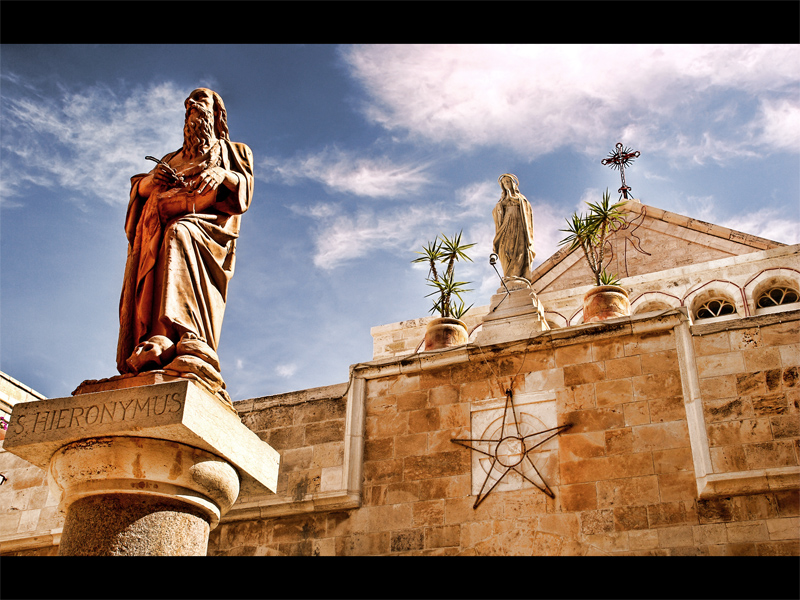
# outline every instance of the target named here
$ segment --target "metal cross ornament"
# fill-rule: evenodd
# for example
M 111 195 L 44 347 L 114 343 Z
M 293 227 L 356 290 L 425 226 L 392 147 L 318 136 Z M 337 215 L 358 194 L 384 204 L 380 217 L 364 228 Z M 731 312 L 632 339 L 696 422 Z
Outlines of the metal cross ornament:
M 624 168 L 632 163 L 634 159 L 640 156 L 640 151 L 634 151 L 630 148 L 625 148 L 622 143 L 617 143 L 615 147 L 615 151 L 610 152 L 608 157 L 601 161 L 602 164 L 621 171 L 621 175 L 622 187 L 617 191 L 622 194 L 625 199 L 628 199 L 628 192 L 632 189 L 626 185 Z
M 525 435 L 520 431 L 520 419 L 514 404 L 512 390 L 507 390 L 502 422 L 497 436 L 493 436 L 488 439 L 451 439 L 451 442 L 464 446 L 490 458 L 491 464 L 473 507 L 475 510 L 499 483 L 512 471 L 553 499 L 554 494 L 531 459 L 529 453 L 572 426 L 568 424 Z M 541 481 L 541 485 L 531 479 L 522 471 L 533 470 Z M 487 491 L 487 485 L 496 469 L 501 474 Z M 488 444 L 488 452 L 479 447 Z

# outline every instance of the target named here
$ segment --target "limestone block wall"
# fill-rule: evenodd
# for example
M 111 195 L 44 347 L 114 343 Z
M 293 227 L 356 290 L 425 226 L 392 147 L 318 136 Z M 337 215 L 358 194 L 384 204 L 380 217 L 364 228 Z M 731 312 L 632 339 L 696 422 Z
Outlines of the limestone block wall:
M 280 453 L 281 459 L 276 496 L 283 499 L 301 502 L 325 489 L 326 481 L 330 479 L 330 472 L 338 473 L 343 463 L 346 398 L 347 383 L 255 399 L 235 403 L 242 422 Z M 245 503 L 249 499 L 244 496 L 239 499 Z
M 455 349 L 353 365 L 349 383 L 237 402 L 242 421 L 282 454 L 277 494 L 263 497 L 243 495 L 208 540 L 211 555 L 800 555 L 800 411 L 798 407 L 800 356 L 800 311 L 786 311 L 693 326 L 683 311 L 672 311 L 536 333 L 530 339 L 481 347 L 472 344 Z M 0 453 L 0 470 L 10 478 L 0 489 L 0 554 L 56 554 L 61 524 L 41 471 L 8 453 Z M 486 457 L 451 440 L 481 438 L 494 431 L 510 388 L 522 427 L 572 426 L 530 455 L 554 497 L 550 497 L 512 472 L 475 506 L 487 473 Z
M 798 493 L 798 434 L 791 424 L 797 416 L 794 376 L 797 366 L 797 315 L 774 317 L 735 331 L 692 332 L 684 312 L 664 315 L 638 317 L 545 332 L 526 341 L 481 348 L 463 347 L 433 356 L 379 361 L 356 366 L 352 376 L 365 380 L 363 400 L 364 426 L 360 506 L 345 510 L 328 510 L 225 522 L 211 535 L 210 555 L 800 555 L 800 497 Z M 509 476 L 475 508 L 476 492 L 487 473 L 478 453 L 451 441 L 483 435 L 483 412 L 497 409 L 510 388 L 532 423 L 573 425 L 543 448 L 534 460 L 555 496 L 549 497 L 519 477 Z M 758 348 L 742 348 L 746 328 L 761 341 Z M 771 478 L 751 472 L 769 465 L 785 470 Z M 735 409 L 734 396 L 750 409 Z M 739 353 L 740 359 L 719 356 Z M 720 395 L 724 385 L 731 395 Z
M 58 496 L 51 493 L 45 481 L 45 471 L 6 451 L 2 447 L 5 431 L 0 428 L 0 473 L 4 480 L 0 487 L 0 555 L 13 550 L 37 554 L 56 554 L 64 518 L 57 512 Z M 43 399 L 42 395 L 5 373 L 0 373 L 0 416 L 4 416 L 7 422 L 14 404 L 20 402 L 28 402 Z
M 703 413 L 706 424 L 712 472 L 717 474 L 730 473 L 750 473 L 752 478 L 771 473 L 774 479 L 798 464 L 798 446 L 800 442 L 800 331 L 798 327 L 798 310 L 777 317 L 772 315 L 749 320 L 750 322 L 721 323 L 697 332 L 692 339 L 696 356 Z
M 43 395 L 18 381 L 6 373 L 0 372 L 0 415 L 7 424 L 14 405 L 19 402 L 26 402 L 43 399 Z M 5 436 L 5 430 L 0 426 L 0 440 L 3 440 Z

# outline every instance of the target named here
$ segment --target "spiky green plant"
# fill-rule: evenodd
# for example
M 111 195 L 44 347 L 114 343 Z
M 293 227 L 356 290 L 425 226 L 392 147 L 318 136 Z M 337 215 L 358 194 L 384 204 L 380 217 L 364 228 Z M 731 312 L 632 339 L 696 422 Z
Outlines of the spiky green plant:
M 476 244 L 463 244 L 461 240 L 463 231 L 450 238 L 442 234 L 435 240 L 424 246 L 422 251 L 417 251 L 421 256 L 411 263 L 426 263 L 430 266 L 427 279 L 429 285 L 436 289 L 425 297 L 435 296 L 430 313 L 438 313 L 443 317 L 451 317 L 459 319 L 473 306 L 466 306 L 461 294 L 473 290 L 463 287 L 470 283 L 455 280 L 455 263 L 463 260 L 472 262 L 471 258 L 466 254 L 467 250 Z M 441 274 L 437 268 L 437 264 L 445 269 Z
M 619 279 L 617 274 L 613 274 L 609 273 L 605 270 L 603 270 L 600 276 L 600 285 L 619 285 Z
M 596 203 L 586 202 L 589 208 L 588 214 L 584 215 L 573 213 L 567 220 L 567 228 L 559 230 L 570 234 L 559 242 L 560 246 L 569 244 L 569 251 L 580 247 L 593 273 L 596 285 L 618 285 L 617 276 L 606 273 L 604 266 L 605 255 L 609 237 L 625 224 L 625 212 L 622 208 L 626 201 L 621 201 L 611 204 L 609 193 L 606 189 L 601 201 Z

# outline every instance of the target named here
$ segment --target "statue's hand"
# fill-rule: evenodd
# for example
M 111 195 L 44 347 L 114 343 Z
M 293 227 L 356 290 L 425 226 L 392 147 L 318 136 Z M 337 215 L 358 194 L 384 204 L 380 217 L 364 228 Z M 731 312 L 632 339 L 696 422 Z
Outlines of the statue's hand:
M 175 185 L 179 178 L 175 170 L 160 162 L 153 170 L 152 173 L 153 182 L 157 185 L 163 185 L 167 187 L 171 187 Z
M 196 184 L 195 193 L 202 194 L 208 191 L 213 191 L 217 189 L 221 183 L 225 182 L 226 176 L 226 171 L 220 167 L 214 166 L 202 172 L 199 177 Z

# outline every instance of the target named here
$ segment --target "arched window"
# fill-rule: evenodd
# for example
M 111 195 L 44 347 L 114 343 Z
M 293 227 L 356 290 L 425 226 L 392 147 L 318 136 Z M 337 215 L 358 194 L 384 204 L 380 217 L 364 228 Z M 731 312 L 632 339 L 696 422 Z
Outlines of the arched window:
M 776 267 L 763 270 L 745 284 L 745 291 L 752 315 L 756 315 L 800 309 L 800 272 L 795 269 L 786 267 Z
M 695 312 L 695 318 L 699 320 L 719 317 L 736 314 L 736 309 L 733 303 L 729 300 L 723 297 L 715 297 L 701 303 L 697 308 Z
M 793 288 L 785 286 L 775 286 L 766 290 L 760 295 L 756 301 L 756 308 L 767 308 L 800 302 L 800 294 Z
M 668 310 L 672 308 L 668 303 L 660 300 L 652 300 L 650 301 L 641 303 L 635 308 L 634 314 L 638 315 L 650 312 L 663 311 Z

